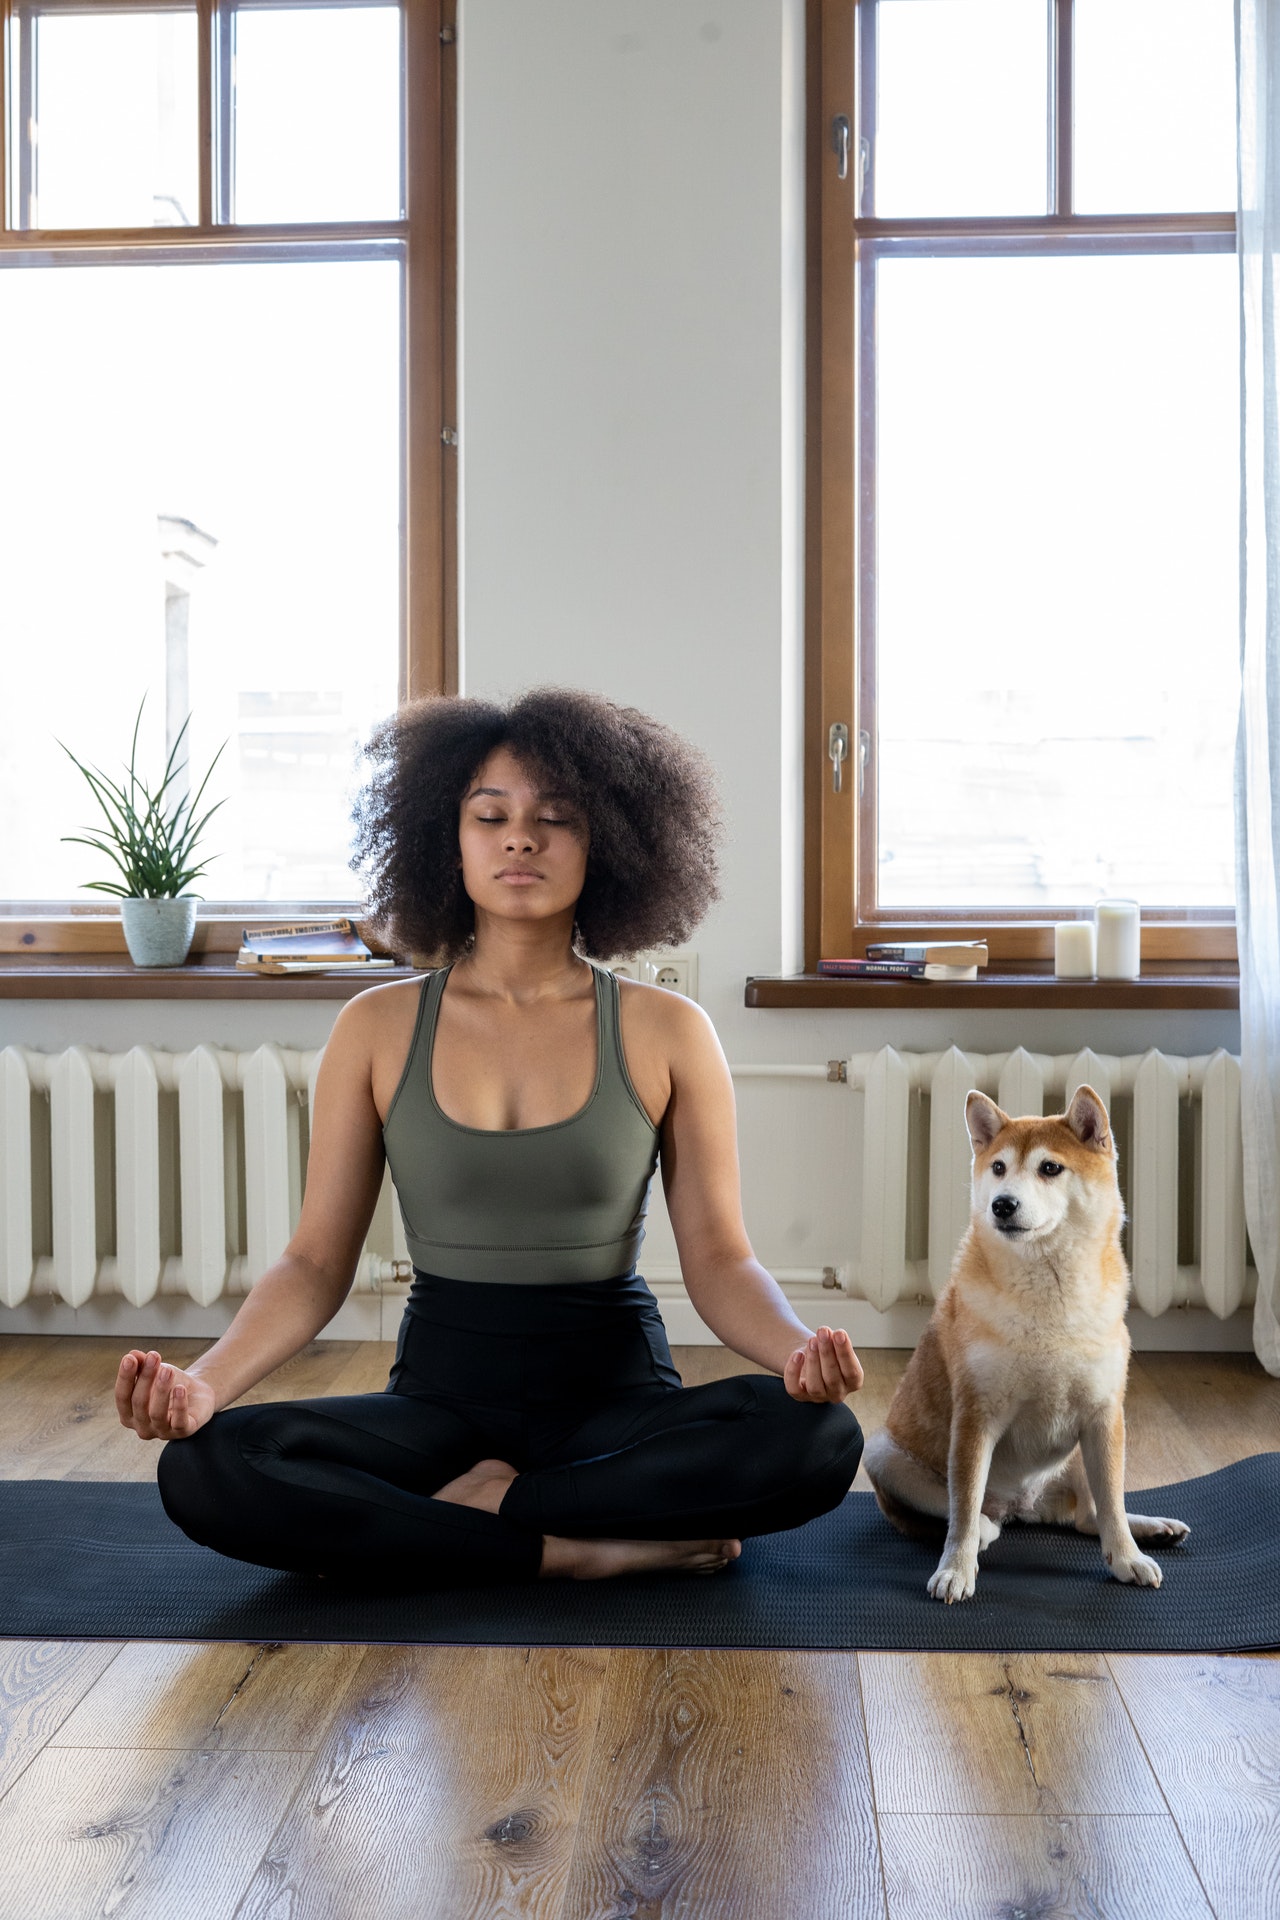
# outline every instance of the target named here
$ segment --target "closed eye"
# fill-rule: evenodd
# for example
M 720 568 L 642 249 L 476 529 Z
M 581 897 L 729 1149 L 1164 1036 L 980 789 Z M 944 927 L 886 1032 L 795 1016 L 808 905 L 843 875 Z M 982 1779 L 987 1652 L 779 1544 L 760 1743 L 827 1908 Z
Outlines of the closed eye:
M 1047 1178 L 1055 1178 L 1064 1171 L 1063 1165 L 1047 1159 L 1039 1165 L 1038 1171 L 1041 1176 Z

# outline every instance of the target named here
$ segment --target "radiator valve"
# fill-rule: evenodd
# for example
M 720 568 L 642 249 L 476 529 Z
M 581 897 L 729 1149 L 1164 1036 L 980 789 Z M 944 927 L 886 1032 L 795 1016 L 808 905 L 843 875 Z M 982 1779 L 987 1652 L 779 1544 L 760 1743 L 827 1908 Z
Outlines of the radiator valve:
M 413 1278 L 413 1265 L 411 1260 L 405 1259 L 388 1260 L 380 1256 L 371 1254 L 367 1260 L 367 1274 L 370 1290 L 378 1293 L 385 1284 L 399 1285 L 411 1282 Z

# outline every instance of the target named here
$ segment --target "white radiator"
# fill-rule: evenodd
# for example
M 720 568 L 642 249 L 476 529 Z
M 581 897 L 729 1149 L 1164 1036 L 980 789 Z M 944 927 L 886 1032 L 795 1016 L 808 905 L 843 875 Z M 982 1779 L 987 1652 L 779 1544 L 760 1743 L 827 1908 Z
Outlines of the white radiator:
M 55 1295 L 74 1308 L 99 1295 L 122 1295 L 132 1306 L 144 1306 L 160 1295 L 184 1295 L 201 1307 L 247 1291 L 282 1252 L 298 1220 L 305 1166 L 308 1115 L 321 1051 L 300 1052 L 269 1045 L 241 1053 L 203 1045 L 181 1055 L 141 1046 L 114 1055 L 76 1046 L 52 1055 L 11 1046 L 0 1052 L 0 1306 L 17 1307 L 32 1297 Z M 393 1258 L 405 1249 L 393 1240 L 383 1253 L 363 1249 L 353 1290 L 368 1293 L 410 1270 Z
M 247 1053 L 202 1046 L 178 1055 L 139 1045 L 116 1055 L 76 1046 L 54 1055 L 12 1046 L 0 1051 L 0 1306 L 53 1296 L 76 1309 L 97 1296 L 119 1296 L 136 1308 L 175 1294 L 203 1307 L 245 1292 L 282 1251 L 296 1223 L 305 1173 L 308 1113 L 321 1054 L 265 1045 Z M 769 1268 L 798 1301 L 832 1288 L 880 1310 L 938 1296 L 969 1214 L 969 1143 L 963 1116 L 965 1092 L 979 1086 L 1015 1115 L 1062 1110 L 1079 1083 L 1090 1082 L 1111 1108 L 1119 1145 L 1135 1303 L 1154 1317 L 1172 1306 L 1206 1306 L 1224 1320 L 1253 1297 L 1243 1218 L 1238 1060 L 1225 1052 L 1189 1059 L 1151 1051 L 1141 1056 L 929 1053 L 905 1054 L 886 1049 L 816 1066 L 739 1066 L 735 1080 L 836 1079 L 864 1100 L 856 1245 L 830 1248 L 830 1265 Z M 354 1292 L 369 1295 L 409 1276 L 397 1209 L 381 1203 L 356 1275 Z M 643 1264 L 663 1304 L 684 1294 L 677 1267 Z M 744 1139 L 744 1171 L 755 1146 Z
M 965 1093 L 979 1087 L 1014 1117 L 1065 1110 L 1079 1084 L 1092 1084 L 1110 1110 L 1119 1150 L 1121 1186 L 1127 1208 L 1126 1248 L 1133 1276 L 1133 1303 L 1153 1317 L 1174 1306 L 1206 1307 L 1222 1320 L 1253 1299 L 1257 1276 L 1248 1265 L 1243 1196 L 1239 1059 L 1223 1051 L 1190 1058 L 1149 1051 L 1141 1055 L 1040 1055 L 1021 1049 L 999 1054 L 905 1053 L 886 1047 L 822 1067 L 742 1066 L 734 1078 L 798 1077 L 840 1080 L 864 1098 L 858 1239 L 845 1258 L 824 1269 L 791 1271 L 796 1286 L 817 1281 L 884 1311 L 903 1301 L 929 1301 L 941 1294 L 955 1249 L 969 1219 L 971 1148 L 964 1120 Z

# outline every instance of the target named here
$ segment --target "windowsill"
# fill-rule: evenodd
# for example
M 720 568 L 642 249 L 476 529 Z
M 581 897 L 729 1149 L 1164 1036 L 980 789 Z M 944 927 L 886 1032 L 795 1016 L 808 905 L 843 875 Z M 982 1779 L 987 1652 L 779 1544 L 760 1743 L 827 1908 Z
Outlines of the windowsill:
M 139 968 L 125 955 L 98 953 L 39 954 L 0 954 L 0 999 L 101 999 L 346 1000 L 372 986 L 421 977 L 417 970 L 408 966 L 319 974 L 263 976 L 236 969 L 233 954 L 224 951 L 191 955 L 183 966 L 171 968 Z
M 1190 966 L 1148 962 L 1137 980 L 1057 979 L 1050 966 L 1038 968 L 1025 962 L 1017 971 L 986 970 L 973 982 L 942 982 L 904 978 L 858 979 L 815 975 L 746 977 L 744 1003 L 747 1007 L 888 1010 L 1026 1009 L 1235 1010 L 1239 1007 L 1239 971 L 1233 963 L 1200 962 Z
M 1170 1010 L 1237 1010 L 1239 1003 L 1238 970 L 1230 963 L 1203 962 L 1192 966 L 1149 962 L 1138 981 L 1056 979 L 1051 970 L 1024 964 L 1017 972 L 989 969 L 974 982 L 938 982 L 897 978 L 871 980 L 810 975 L 746 977 L 744 1005 L 754 1008 L 945 1010 L 985 1008 Z M 137 968 L 124 954 L 0 954 L 0 999 L 108 999 L 347 1000 L 368 987 L 421 977 L 418 969 L 408 966 L 357 973 L 261 976 L 237 970 L 231 953 L 193 954 L 181 968 Z

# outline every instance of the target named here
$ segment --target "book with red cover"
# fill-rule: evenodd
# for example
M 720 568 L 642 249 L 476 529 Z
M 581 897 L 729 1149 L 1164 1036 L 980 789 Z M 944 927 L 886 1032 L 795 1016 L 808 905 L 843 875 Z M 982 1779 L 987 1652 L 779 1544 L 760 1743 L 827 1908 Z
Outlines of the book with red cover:
M 852 957 L 818 961 L 818 974 L 830 977 L 859 978 L 909 978 L 930 981 L 972 981 L 978 979 L 978 965 L 953 965 L 913 960 L 898 960 Z
M 925 962 L 890 960 L 873 960 L 861 958 L 837 958 L 818 961 L 817 970 L 819 974 L 841 977 L 902 977 L 923 979 L 925 975 Z

